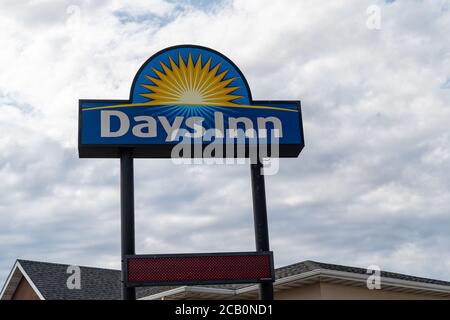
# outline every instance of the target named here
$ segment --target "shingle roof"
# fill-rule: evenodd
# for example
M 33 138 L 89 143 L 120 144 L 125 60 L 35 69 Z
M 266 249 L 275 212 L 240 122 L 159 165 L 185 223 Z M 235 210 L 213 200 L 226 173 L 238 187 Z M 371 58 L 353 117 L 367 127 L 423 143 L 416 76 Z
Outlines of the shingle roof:
M 69 265 L 25 260 L 17 260 L 20 264 L 44 297 L 51 300 L 74 300 L 83 299 L 87 300 L 92 299 L 117 300 L 121 298 L 121 274 L 120 270 L 115 270 L 80 266 L 81 274 L 81 290 L 71 290 L 67 288 L 66 281 L 69 276 L 66 272 Z M 319 269 L 337 271 L 347 272 L 366 275 L 366 269 L 311 261 L 310 260 L 275 269 L 276 279 L 283 278 Z M 382 271 L 380 276 L 384 277 L 415 282 L 450 286 L 450 282 L 413 276 L 402 274 Z M 167 291 L 179 287 L 177 286 L 161 286 L 153 287 L 137 288 L 137 297 L 139 298 Z M 224 288 L 234 289 L 249 286 L 249 284 L 235 284 L 233 285 L 210 285 L 205 287 Z
M 301 273 L 304 267 L 299 265 L 302 264 L 311 270 L 317 269 L 321 269 L 354 273 L 367 275 L 367 270 L 363 268 L 353 267 L 346 266 L 312 261 L 306 261 L 299 263 L 295 264 L 278 269 L 277 270 L 281 276 L 283 274 L 283 270 L 288 268 L 292 268 L 294 269 L 289 271 L 293 274 Z M 435 284 L 437 285 L 450 286 L 450 282 L 446 281 L 427 278 L 420 277 L 397 273 L 385 271 L 381 271 L 381 277 L 417 282 L 422 283 Z M 289 275 L 287 271 L 286 276 Z

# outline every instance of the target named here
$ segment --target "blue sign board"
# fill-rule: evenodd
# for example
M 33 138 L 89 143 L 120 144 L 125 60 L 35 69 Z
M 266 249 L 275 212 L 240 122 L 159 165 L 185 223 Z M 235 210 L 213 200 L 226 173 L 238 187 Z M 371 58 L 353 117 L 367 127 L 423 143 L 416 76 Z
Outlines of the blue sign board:
M 276 146 L 276 152 L 271 152 L 272 157 L 297 157 L 304 145 L 300 101 L 257 101 L 252 99 L 248 84 L 244 76 L 234 63 L 218 52 L 204 47 L 189 45 L 182 45 L 165 49 L 155 54 L 144 63 L 135 76 L 131 89 L 129 100 L 79 100 L 79 155 L 83 158 L 110 158 L 119 157 L 121 148 L 132 148 L 134 157 L 165 158 L 171 157 L 176 147 L 189 145 L 193 147 L 200 146 L 202 151 L 214 145 L 214 152 L 182 152 L 184 157 L 238 157 L 236 151 L 231 155 L 226 151 L 229 146 L 237 147 L 242 146 L 246 148 L 245 157 L 249 156 L 249 146 Z

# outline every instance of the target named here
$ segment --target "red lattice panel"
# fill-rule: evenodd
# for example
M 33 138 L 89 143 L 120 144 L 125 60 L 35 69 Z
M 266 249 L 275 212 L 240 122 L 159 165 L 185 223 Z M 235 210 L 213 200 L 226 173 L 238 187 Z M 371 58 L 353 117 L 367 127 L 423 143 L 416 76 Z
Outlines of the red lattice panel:
M 230 254 L 216 255 L 194 255 L 160 256 L 142 257 L 136 256 L 128 258 L 127 262 L 128 282 L 133 284 L 144 283 L 148 285 L 157 284 L 184 283 L 232 283 L 270 281 L 272 278 L 272 263 L 270 254 Z

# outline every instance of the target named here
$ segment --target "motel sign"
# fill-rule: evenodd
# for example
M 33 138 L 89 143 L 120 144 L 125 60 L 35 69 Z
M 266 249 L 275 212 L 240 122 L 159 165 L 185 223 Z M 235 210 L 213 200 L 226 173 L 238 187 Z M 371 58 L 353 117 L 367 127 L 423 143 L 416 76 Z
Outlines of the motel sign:
M 269 247 L 264 178 L 261 173 L 263 157 L 298 157 L 304 146 L 300 101 L 285 101 L 253 100 L 245 77 L 235 64 L 221 53 L 205 47 L 190 45 L 182 45 L 167 48 L 153 55 L 143 64 L 134 77 L 128 100 L 103 100 L 79 99 L 79 158 L 119 158 L 121 165 L 121 219 L 123 299 L 135 299 L 134 288 L 139 286 L 238 283 L 251 282 L 260 284 L 260 299 L 272 299 L 274 275 L 273 255 Z M 134 185 L 133 158 L 251 158 L 252 195 L 255 226 L 256 252 L 243 252 L 157 255 L 136 255 L 134 240 Z M 283 85 L 275 82 L 274 86 Z

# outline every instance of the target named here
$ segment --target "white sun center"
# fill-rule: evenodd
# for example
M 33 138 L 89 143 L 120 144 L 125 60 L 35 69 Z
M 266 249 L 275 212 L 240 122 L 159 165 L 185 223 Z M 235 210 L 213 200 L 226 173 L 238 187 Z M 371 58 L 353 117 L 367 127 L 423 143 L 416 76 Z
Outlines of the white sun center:
M 182 104 L 195 105 L 204 103 L 202 95 L 198 92 L 198 91 L 190 89 L 185 91 L 180 95 L 179 102 Z

